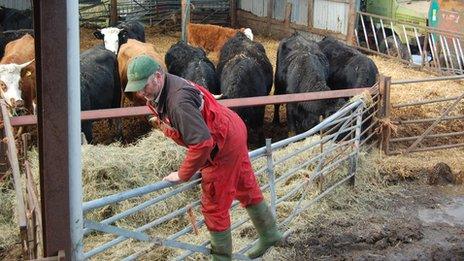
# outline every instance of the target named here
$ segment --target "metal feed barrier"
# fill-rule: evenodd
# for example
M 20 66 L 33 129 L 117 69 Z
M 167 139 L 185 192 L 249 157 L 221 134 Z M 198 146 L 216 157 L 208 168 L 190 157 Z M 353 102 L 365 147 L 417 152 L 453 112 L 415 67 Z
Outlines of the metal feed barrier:
M 377 84 L 371 90 L 373 102 L 366 106 L 364 101 L 359 98 L 346 104 L 343 108 L 321 122 L 313 128 L 303 133 L 278 142 L 273 143 L 268 139 L 265 147 L 254 150 L 249 153 L 252 163 L 262 165 L 255 173 L 263 185 L 261 189 L 268 196 L 273 213 L 278 214 L 278 223 L 281 230 L 287 235 L 292 231 L 288 226 L 296 217 L 334 189 L 348 180 L 354 183 L 360 147 L 375 135 L 374 128 L 377 122 L 376 117 L 380 97 Z M 147 247 L 119 258 L 126 260 L 133 260 L 147 253 L 153 249 L 161 246 L 184 251 L 177 256 L 176 261 L 198 253 L 209 255 L 208 240 L 195 244 L 191 234 L 204 225 L 203 218 L 191 221 L 169 235 L 162 236 L 155 232 L 172 220 L 198 211 L 200 200 L 193 200 L 174 210 L 134 229 L 128 229 L 115 225 L 116 222 L 182 194 L 190 192 L 202 181 L 198 173 L 187 183 L 176 186 L 166 181 L 162 181 L 87 202 L 81 205 L 84 216 L 94 211 L 123 201 L 136 199 L 150 194 L 143 203 L 136 205 L 103 220 L 97 221 L 85 219 L 82 242 L 92 233 L 96 232 L 117 235 L 113 239 L 82 254 L 86 259 L 94 257 L 130 239 L 146 243 Z M 244 245 L 233 255 L 233 259 L 248 260 L 244 254 L 257 240 Z M 310 196 L 310 185 L 331 179 L 330 185 L 320 188 L 320 193 Z M 249 220 L 248 215 L 232 223 L 231 230 L 235 231 Z M 290 211 L 277 211 L 290 200 L 295 203 Z M 294 146 L 295 142 L 300 142 L 291 153 L 284 154 L 282 149 L 290 146 Z M 235 200 L 231 208 L 231 215 L 235 215 L 238 204 Z M 291 186 L 285 190 L 281 189 L 285 185 Z M 290 161 L 294 164 L 289 167 Z
M 464 52 L 463 47 L 464 41 L 464 34 L 457 32 L 446 31 L 431 27 L 422 26 L 377 15 L 361 12 L 357 12 L 357 21 L 358 25 L 355 29 L 355 45 L 362 50 L 406 62 L 419 67 L 442 74 L 451 75 L 464 73 Z

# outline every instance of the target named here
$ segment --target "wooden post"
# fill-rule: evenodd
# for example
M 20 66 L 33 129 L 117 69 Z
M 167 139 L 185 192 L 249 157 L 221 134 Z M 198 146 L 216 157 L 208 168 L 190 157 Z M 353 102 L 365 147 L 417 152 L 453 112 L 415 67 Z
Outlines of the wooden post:
M 423 46 L 422 59 L 421 65 L 422 69 L 426 64 L 428 65 L 428 63 L 426 63 L 426 61 L 428 57 L 427 53 L 428 43 L 429 35 L 429 31 L 427 30 L 424 40 Z
M 286 27 L 289 27 L 290 25 L 291 19 L 292 7 L 292 3 L 287 2 L 285 8 L 285 14 L 284 23 Z
M 271 36 L 272 22 L 273 17 L 274 2 L 276 1 L 272 0 L 268 0 L 267 2 L 268 6 L 267 19 L 267 28 L 268 36 Z
M 230 20 L 230 25 L 233 29 L 234 28 L 237 26 L 237 4 L 236 0 L 230 0 L 229 14 L 231 21 Z
M 182 27 L 182 31 L 181 40 L 187 43 L 188 41 L 188 32 L 187 28 L 190 20 L 190 0 L 182 0 L 181 2 L 181 6 L 182 10 L 181 11 Z
M 386 77 L 382 75 L 381 75 L 379 79 L 380 85 L 379 87 L 381 95 L 382 102 L 381 105 L 382 106 L 380 110 L 380 117 L 384 119 L 389 119 L 390 117 L 391 104 L 390 103 L 391 77 Z M 381 145 L 384 151 L 384 153 L 388 155 L 390 150 L 389 147 L 390 140 L 391 134 L 391 129 L 388 127 L 382 127 L 382 143 Z
M 4 124 L 4 131 L 8 147 L 7 148 L 7 155 L 13 175 L 13 178 L 16 197 L 16 210 L 18 221 L 22 246 L 23 256 L 26 258 L 28 237 L 27 232 L 27 224 L 25 208 L 24 199 L 22 191 L 22 187 L 18 156 L 18 152 L 15 141 L 14 136 L 13 129 L 10 123 L 10 119 L 8 113 L 6 103 L 4 100 L 0 100 L 1 112 L 3 118 Z
M 355 35 L 354 30 L 355 32 L 356 16 L 356 2 L 355 0 L 351 0 L 349 4 L 349 15 L 347 31 L 346 42 L 350 45 L 354 45 L 355 43 Z
M 308 0 L 308 18 L 307 22 L 308 30 L 309 31 L 313 28 L 314 10 L 314 0 Z
M 110 26 L 115 26 L 117 23 L 118 19 L 117 4 L 117 0 L 111 0 L 110 7 Z

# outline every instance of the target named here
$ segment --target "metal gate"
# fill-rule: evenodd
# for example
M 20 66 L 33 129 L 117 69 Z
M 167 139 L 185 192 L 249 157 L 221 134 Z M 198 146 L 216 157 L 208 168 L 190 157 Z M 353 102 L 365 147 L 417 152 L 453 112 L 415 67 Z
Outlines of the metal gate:
M 463 74 L 464 70 L 464 34 L 460 33 L 445 31 L 430 27 L 426 27 L 399 21 L 385 17 L 361 12 L 357 12 L 357 24 L 355 31 L 356 46 L 361 49 L 369 52 L 396 59 L 410 64 L 414 66 L 430 70 L 444 75 Z

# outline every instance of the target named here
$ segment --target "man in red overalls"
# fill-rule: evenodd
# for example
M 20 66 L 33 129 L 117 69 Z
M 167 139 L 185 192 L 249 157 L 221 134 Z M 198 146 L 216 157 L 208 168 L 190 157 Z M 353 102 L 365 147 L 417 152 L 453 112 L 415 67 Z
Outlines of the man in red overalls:
M 132 58 L 128 67 L 128 83 L 124 92 L 136 92 L 147 99 L 157 112 L 159 124 L 165 135 L 171 138 L 178 144 L 188 148 L 186 156 L 178 171 L 167 176 L 163 179 L 172 182 L 186 182 L 199 170 L 202 174 L 202 184 L 201 209 L 205 219 L 205 223 L 211 235 L 211 253 L 214 260 L 230 260 L 232 253 L 232 243 L 229 210 L 234 199 L 240 200 L 241 206 L 245 207 L 259 235 L 259 242 L 246 254 L 251 258 L 262 256 L 267 249 L 279 241 L 283 237 L 277 229 L 275 218 L 264 200 L 263 196 L 253 172 L 248 154 L 247 141 L 247 131 L 243 122 L 236 113 L 219 104 L 206 89 L 184 79 L 164 72 L 156 61 L 145 55 Z

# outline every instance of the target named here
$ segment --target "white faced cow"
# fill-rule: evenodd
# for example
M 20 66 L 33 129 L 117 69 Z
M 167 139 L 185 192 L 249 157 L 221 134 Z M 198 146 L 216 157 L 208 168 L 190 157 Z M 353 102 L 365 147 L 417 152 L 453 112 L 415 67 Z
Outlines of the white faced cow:
M 141 42 L 145 42 L 145 37 L 144 28 L 142 24 L 136 21 L 130 21 L 119 24 L 117 27 L 109 27 L 98 30 L 94 32 L 94 36 L 98 39 L 103 39 L 104 41 L 105 48 L 110 51 L 117 55 L 118 52 L 121 45 L 126 43 L 128 39 L 133 39 L 137 40 Z
M 31 112 L 35 112 L 36 97 L 35 80 L 35 68 L 34 59 L 35 55 L 34 44 L 34 39 L 31 35 L 27 34 L 19 39 L 8 43 L 5 49 L 5 55 L 0 62 L 0 93 L 10 107 L 14 109 L 16 108 L 20 109 L 25 108 Z
M 21 71 L 33 62 L 32 61 L 21 64 L 17 64 L 13 63 L 9 64 L 0 64 L 0 87 L 1 85 L 2 96 L 9 105 L 13 107 L 24 107 L 24 101 L 22 97 L 22 91 L 20 87 L 21 81 Z

